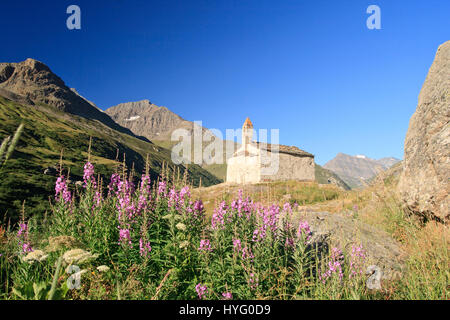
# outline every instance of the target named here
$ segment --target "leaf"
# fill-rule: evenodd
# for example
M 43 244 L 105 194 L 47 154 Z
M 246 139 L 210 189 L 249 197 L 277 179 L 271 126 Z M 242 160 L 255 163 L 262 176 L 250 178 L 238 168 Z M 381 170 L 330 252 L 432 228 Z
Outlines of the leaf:
M 15 288 L 12 288 L 12 293 L 18 297 L 19 298 L 23 300 L 27 300 L 29 299 L 20 292 L 20 291 Z
M 44 299 L 47 293 L 49 285 L 44 282 L 39 282 L 41 283 L 33 283 L 34 299 L 36 300 L 40 300 Z

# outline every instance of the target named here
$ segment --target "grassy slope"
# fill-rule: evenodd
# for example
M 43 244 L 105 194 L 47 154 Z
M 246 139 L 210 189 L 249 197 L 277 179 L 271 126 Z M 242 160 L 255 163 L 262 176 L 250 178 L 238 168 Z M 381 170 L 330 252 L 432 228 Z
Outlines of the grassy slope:
M 317 164 L 315 166 L 315 177 L 317 182 L 321 184 L 329 184 L 328 180 L 331 178 L 335 180 L 338 186 L 344 189 L 345 190 L 350 190 L 351 188 L 348 184 L 341 179 L 338 175 L 331 171 L 326 169 L 321 166 Z
M 90 136 L 92 137 L 91 160 L 95 166 L 96 172 L 110 176 L 117 164 L 114 160 L 118 152 L 120 160 L 125 153 L 128 167 L 134 166 L 137 173 L 144 171 L 146 157 L 148 153 L 152 178 L 155 179 L 160 172 L 163 162 L 170 163 L 170 151 L 128 135 L 116 131 L 98 122 L 66 114 L 48 106 L 25 106 L 11 101 L 0 96 L 0 140 L 13 133 L 22 121 L 25 125 L 24 131 L 11 159 L 0 169 L 0 217 L 3 221 L 4 216 L 16 220 L 23 202 L 25 199 L 26 215 L 41 214 L 48 209 L 48 197 L 53 195 L 55 177 L 43 174 L 44 169 L 59 164 L 61 150 L 63 149 L 63 167 L 70 170 L 71 180 L 81 180 L 83 163 L 87 160 Z M 197 185 L 201 177 L 203 186 L 221 182 L 199 166 L 191 165 L 188 169 L 190 179 Z M 180 172 L 184 173 L 184 167 L 180 165 Z
M 289 181 L 282 181 L 278 182 L 267 182 L 255 184 L 242 185 L 232 184 L 223 184 L 202 188 L 193 189 L 193 197 L 201 199 L 204 203 L 207 214 L 211 215 L 214 209 L 221 200 L 230 201 L 238 196 L 238 191 L 242 189 L 244 197 L 250 196 L 253 201 L 262 203 L 265 205 L 270 205 L 276 203 L 282 206 L 285 202 L 296 203 L 301 206 L 307 206 L 330 202 L 344 197 L 345 191 L 333 185 L 320 185 L 315 182 Z

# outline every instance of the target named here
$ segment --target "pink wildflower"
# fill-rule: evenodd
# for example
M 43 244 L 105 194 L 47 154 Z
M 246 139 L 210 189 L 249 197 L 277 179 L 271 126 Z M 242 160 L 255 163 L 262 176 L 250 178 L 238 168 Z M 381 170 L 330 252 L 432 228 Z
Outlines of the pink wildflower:
M 350 257 L 350 271 L 349 278 L 351 278 L 357 275 L 362 275 L 363 273 L 365 263 L 366 259 L 366 253 L 362 246 L 363 245 L 358 246 L 352 245 L 352 251 Z
M 339 280 L 343 280 L 342 262 L 343 258 L 344 258 L 341 250 L 335 247 L 333 247 L 331 255 L 330 260 L 328 263 L 328 269 L 326 272 L 319 276 L 319 278 L 323 283 L 334 274 L 338 274 L 339 278 Z
M 195 288 L 198 295 L 199 299 L 203 299 L 206 294 L 208 294 L 208 287 L 207 289 L 206 285 L 202 285 L 201 283 L 198 283 Z
M 131 246 L 132 244 L 131 240 L 130 231 L 129 229 L 119 229 L 119 245 L 125 243 Z
M 216 230 L 220 228 L 224 229 L 223 228 L 225 223 L 225 215 L 227 214 L 227 210 L 228 208 L 225 201 L 222 201 L 219 206 L 219 207 L 214 209 L 214 212 L 211 221 L 212 229 Z
M 240 252 L 242 248 L 241 247 L 241 240 L 237 239 L 234 239 L 233 242 L 233 246 L 234 250 Z
M 200 251 L 202 251 L 211 252 L 212 250 L 210 243 L 211 242 L 207 239 L 205 239 L 200 241 L 200 245 L 198 249 Z
M 222 294 L 222 295 L 225 301 L 226 300 L 232 300 L 233 298 L 232 293 L 230 292 L 225 292 L 223 293 Z
M 60 176 L 59 178 L 58 176 L 55 186 L 55 200 L 58 201 L 60 200 L 59 196 L 62 195 L 62 199 L 63 199 L 65 203 L 69 203 L 71 200 L 71 194 L 66 183 L 64 176 Z
M 86 188 L 89 183 L 93 183 L 92 184 L 95 189 L 96 185 L 96 182 L 94 176 L 94 166 L 89 162 L 87 162 L 84 166 L 84 176 L 83 174 L 84 185 Z
M 252 290 L 255 290 L 258 286 L 259 285 L 258 278 L 254 273 L 250 273 L 248 281 L 249 285 Z
M 164 198 L 166 195 L 166 189 L 167 185 L 165 181 L 161 180 L 160 182 L 159 180 L 158 186 L 158 190 L 157 195 L 160 196 L 162 195 Z
M 312 235 L 311 229 L 307 221 L 302 221 L 304 222 L 300 222 L 299 225 L 297 232 L 297 237 L 300 239 L 305 239 L 305 242 L 309 241 L 311 239 L 311 235 Z
M 144 257 L 148 257 L 146 256 L 149 255 L 152 249 L 150 245 L 150 242 L 145 242 L 144 244 L 144 240 L 141 238 L 140 237 L 139 245 L 140 251 L 140 255 Z

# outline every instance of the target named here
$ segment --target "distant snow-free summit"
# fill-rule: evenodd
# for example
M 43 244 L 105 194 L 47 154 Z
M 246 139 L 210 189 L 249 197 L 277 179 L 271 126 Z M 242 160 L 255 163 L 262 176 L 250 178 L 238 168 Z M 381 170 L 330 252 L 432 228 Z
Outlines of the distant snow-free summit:
M 362 187 L 373 177 L 379 173 L 391 167 L 400 160 L 393 157 L 387 157 L 376 160 L 360 154 L 353 156 L 342 153 L 340 153 L 335 157 L 324 165 L 325 168 L 334 172 L 352 188 Z

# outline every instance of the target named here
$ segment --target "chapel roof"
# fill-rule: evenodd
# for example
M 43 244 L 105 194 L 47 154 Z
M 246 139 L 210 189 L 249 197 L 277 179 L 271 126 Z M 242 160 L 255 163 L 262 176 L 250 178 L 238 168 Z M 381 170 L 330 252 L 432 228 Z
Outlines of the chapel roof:
M 280 153 L 289 154 L 294 156 L 303 157 L 314 157 L 314 155 L 298 148 L 298 147 L 293 146 L 279 145 L 274 145 L 266 143 L 256 142 L 256 145 L 260 148 L 267 151 L 272 152 L 272 148 L 275 146 L 279 147 L 278 148 L 278 152 Z

